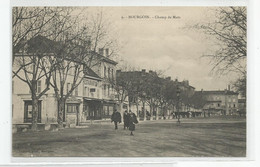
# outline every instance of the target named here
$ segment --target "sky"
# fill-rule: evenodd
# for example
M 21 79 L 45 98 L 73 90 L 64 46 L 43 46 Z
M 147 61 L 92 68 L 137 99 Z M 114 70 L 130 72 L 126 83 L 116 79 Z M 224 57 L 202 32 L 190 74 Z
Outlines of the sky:
M 190 85 L 194 86 L 198 90 L 222 90 L 226 88 L 229 83 L 237 78 L 236 74 L 231 74 L 224 76 L 218 76 L 211 73 L 212 66 L 209 62 L 209 59 L 203 58 L 201 56 L 212 53 L 215 46 L 212 38 L 208 38 L 202 33 L 188 27 L 197 23 L 206 23 L 214 20 L 215 18 L 214 7 L 102 7 L 106 19 L 108 19 L 111 23 L 110 31 L 118 41 L 120 48 L 119 55 L 119 59 L 124 61 L 119 61 L 119 66 L 126 63 L 129 65 L 139 70 L 143 69 L 159 71 L 163 72 L 163 76 L 169 76 L 173 79 L 178 78 L 179 81 L 185 80 L 189 80 Z M 98 8 L 92 7 L 87 9 L 95 11 Z M 144 18 L 132 18 L 137 16 L 141 17 L 144 16 Z

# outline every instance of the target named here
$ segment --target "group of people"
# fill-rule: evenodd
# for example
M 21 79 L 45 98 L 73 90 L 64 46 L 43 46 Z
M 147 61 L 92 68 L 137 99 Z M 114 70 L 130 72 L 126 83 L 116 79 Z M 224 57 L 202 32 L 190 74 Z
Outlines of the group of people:
M 127 129 L 129 129 L 131 131 L 130 135 L 134 136 L 133 131 L 135 131 L 135 124 L 139 123 L 138 122 L 138 121 L 135 114 L 130 110 L 129 109 L 129 113 L 128 113 L 127 109 L 124 113 L 123 117 L 124 125 L 124 130 Z M 112 115 L 111 118 L 111 122 L 114 122 L 115 128 L 116 131 L 118 128 L 118 123 L 121 123 L 121 115 L 119 111 L 115 110 Z

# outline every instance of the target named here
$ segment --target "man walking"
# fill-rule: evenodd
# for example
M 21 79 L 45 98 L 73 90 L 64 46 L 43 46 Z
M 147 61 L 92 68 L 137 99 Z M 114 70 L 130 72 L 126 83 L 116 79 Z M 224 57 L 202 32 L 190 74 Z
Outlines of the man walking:
M 121 123 L 121 114 L 115 109 L 111 117 L 111 122 L 114 122 L 115 128 L 116 131 L 118 128 L 117 124 L 118 122 Z

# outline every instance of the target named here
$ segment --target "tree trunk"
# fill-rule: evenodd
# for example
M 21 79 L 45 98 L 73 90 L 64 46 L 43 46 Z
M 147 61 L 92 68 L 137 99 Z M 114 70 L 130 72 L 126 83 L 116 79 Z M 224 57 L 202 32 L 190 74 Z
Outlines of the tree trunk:
M 165 116 L 165 111 L 163 107 L 163 104 L 161 104 L 161 109 L 162 119 L 166 118 L 167 114 L 167 112 Z
M 120 102 L 119 105 L 119 112 L 121 115 L 121 121 L 124 121 L 122 120 L 123 118 L 123 113 L 124 115 L 123 111 L 124 113 L 123 108 L 123 102 Z
M 153 120 L 153 107 L 151 102 L 150 107 L 150 120 Z
M 38 100 L 36 96 L 35 90 L 33 90 L 32 93 L 32 126 L 31 130 L 34 131 L 38 130 L 37 129 L 38 115 Z
M 143 109 L 144 121 L 146 121 L 146 113 L 145 106 L 145 102 L 141 102 L 143 103 Z
M 157 106 L 155 107 L 156 111 L 156 120 L 160 119 L 159 118 L 158 107 Z
M 137 101 L 136 105 L 137 113 L 137 118 L 139 118 L 139 103 Z
M 63 117 L 65 109 L 65 99 L 64 98 L 60 98 L 58 101 L 58 115 L 57 120 L 58 124 L 58 128 L 61 129 L 63 128 Z

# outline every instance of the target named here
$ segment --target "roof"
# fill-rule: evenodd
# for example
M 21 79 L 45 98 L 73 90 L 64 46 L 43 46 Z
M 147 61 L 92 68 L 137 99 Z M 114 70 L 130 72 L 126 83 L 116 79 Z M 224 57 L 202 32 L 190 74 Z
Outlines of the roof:
M 115 64 L 113 65 L 119 64 L 115 61 L 110 59 L 109 58 L 102 55 L 94 51 L 91 51 L 91 53 L 95 55 L 100 59 L 111 64 Z
M 86 66 L 84 71 L 85 73 L 85 77 L 88 77 L 88 76 L 96 78 L 96 79 L 101 80 L 103 79 L 97 75 L 91 68 L 87 67 Z M 87 76 L 86 76 L 86 75 L 87 75 Z
M 49 39 L 43 36 L 39 35 L 33 38 L 32 38 L 26 42 L 26 46 L 28 56 L 29 55 L 36 52 L 41 53 L 45 53 L 50 54 L 56 52 L 63 47 L 61 43 Z M 93 77 L 97 79 L 101 79 L 92 69 L 87 66 L 86 65 L 84 71 L 86 76 L 87 75 L 86 77 Z M 73 56 L 73 52 L 71 57 L 66 57 L 65 59 L 69 61 L 73 61 L 79 63 L 87 65 L 85 63 L 79 59 L 76 59 L 80 57 Z M 18 56 L 22 54 L 17 53 Z
M 213 90 L 211 91 L 197 91 L 195 92 L 200 92 L 205 95 L 237 95 L 239 94 L 233 91 L 225 90 Z
M 20 49 L 25 47 L 27 53 L 53 53 L 58 52 L 64 50 L 64 48 L 65 46 L 60 42 L 55 41 L 51 40 L 46 37 L 39 35 L 37 36 L 32 38 L 26 42 L 23 41 L 19 46 L 16 46 L 17 49 L 13 49 L 19 54 L 19 52 L 18 48 L 20 48 Z M 91 53 L 95 55 L 98 58 L 104 61 L 115 65 L 118 64 L 118 63 L 102 55 L 101 55 L 94 51 L 91 51 Z M 73 58 L 74 61 L 77 57 L 77 54 L 75 53 L 71 53 L 71 55 Z M 78 45 L 79 48 L 83 46 Z
M 27 41 L 28 47 L 28 48 L 27 52 L 30 53 L 40 52 L 41 53 L 52 53 L 57 50 L 61 48 L 62 47 L 61 43 L 51 40 L 43 36 L 39 35 Z

